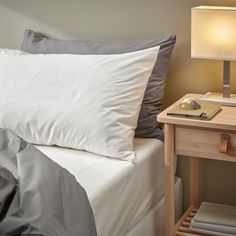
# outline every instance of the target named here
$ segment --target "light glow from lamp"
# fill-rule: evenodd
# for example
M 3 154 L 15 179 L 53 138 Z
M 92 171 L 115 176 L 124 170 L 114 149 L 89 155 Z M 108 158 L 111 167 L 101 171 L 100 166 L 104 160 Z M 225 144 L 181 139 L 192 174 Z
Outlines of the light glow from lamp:
M 224 75 L 223 98 L 230 98 L 230 85 L 229 81 L 230 67 L 230 61 L 236 60 L 236 7 L 227 7 L 205 6 L 200 6 L 192 8 L 191 35 L 191 57 L 194 58 L 211 59 L 220 60 L 224 61 Z M 229 105 L 222 102 L 222 99 L 221 102 L 224 105 Z M 235 99 L 235 107 L 236 105 L 236 97 Z

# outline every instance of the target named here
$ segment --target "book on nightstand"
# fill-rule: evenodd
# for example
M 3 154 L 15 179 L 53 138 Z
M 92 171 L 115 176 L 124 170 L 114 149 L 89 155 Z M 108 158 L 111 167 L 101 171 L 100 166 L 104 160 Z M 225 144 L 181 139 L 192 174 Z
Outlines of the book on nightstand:
M 205 233 L 209 235 L 220 236 L 231 236 L 236 235 L 236 207 L 232 206 L 218 204 L 206 202 L 203 202 L 200 207 L 198 211 L 195 215 L 191 221 L 190 225 L 190 229 L 195 232 L 201 233 Z
M 182 117 L 196 119 L 207 120 L 211 119 L 214 115 L 220 111 L 221 107 L 221 105 L 217 104 L 215 104 L 199 102 L 199 103 L 201 106 L 201 108 L 194 110 L 185 110 L 180 108 L 179 105 L 178 105 L 172 109 L 168 112 L 167 111 L 167 115 L 179 116 Z

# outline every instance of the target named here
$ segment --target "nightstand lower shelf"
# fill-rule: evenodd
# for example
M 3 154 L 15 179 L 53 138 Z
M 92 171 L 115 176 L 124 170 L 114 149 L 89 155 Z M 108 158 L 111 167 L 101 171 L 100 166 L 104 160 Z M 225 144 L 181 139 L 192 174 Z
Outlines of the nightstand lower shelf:
M 210 236 L 207 234 L 201 234 L 193 232 L 189 227 L 192 219 L 196 213 L 198 209 L 197 209 L 193 206 L 191 206 L 185 213 L 178 222 L 175 227 L 175 235 L 178 236 Z

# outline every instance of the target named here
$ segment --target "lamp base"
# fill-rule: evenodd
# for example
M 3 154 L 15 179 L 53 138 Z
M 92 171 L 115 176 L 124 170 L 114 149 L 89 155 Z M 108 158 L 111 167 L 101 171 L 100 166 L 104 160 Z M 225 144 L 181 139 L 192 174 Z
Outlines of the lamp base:
M 226 106 L 236 106 L 236 94 L 231 94 L 229 98 L 224 98 L 222 95 L 222 93 L 217 93 L 207 92 L 207 93 L 200 97 L 199 100 L 199 101 L 203 101 L 209 103 L 215 103 L 220 104 Z

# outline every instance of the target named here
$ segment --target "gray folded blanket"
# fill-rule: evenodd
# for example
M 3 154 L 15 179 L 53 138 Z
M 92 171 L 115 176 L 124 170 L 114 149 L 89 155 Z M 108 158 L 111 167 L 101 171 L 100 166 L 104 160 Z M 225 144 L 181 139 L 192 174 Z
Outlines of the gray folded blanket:
M 0 235 L 8 236 L 29 234 L 32 235 L 55 236 L 97 236 L 96 229 L 93 213 L 86 193 L 83 188 L 68 171 L 51 160 L 32 145 L 28 143 L 10 131 L 5 129 L 0 129 L 0 217 Z
M 12 200 L 17 189 L 17 181 L 9 170 L 5 168 L 0 166 L 0 221 L 4 218 L 10 206 Z

